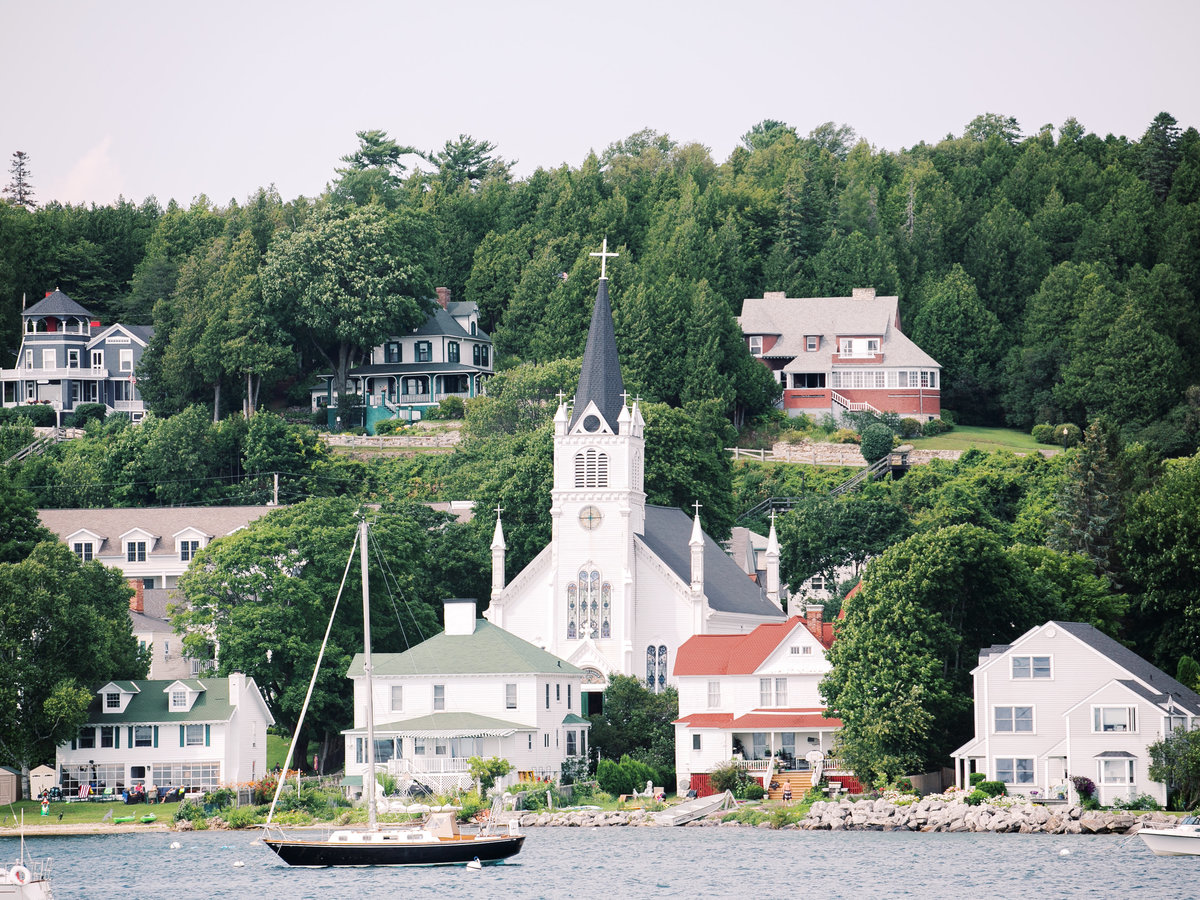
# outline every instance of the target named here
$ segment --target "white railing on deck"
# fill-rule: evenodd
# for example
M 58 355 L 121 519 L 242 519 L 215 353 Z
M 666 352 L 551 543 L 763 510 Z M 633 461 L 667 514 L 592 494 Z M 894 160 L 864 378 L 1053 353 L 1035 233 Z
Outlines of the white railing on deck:
M 881 415 L 880 410 L 866 402 L 852 401 L 835 391 L 831 390 L 830 395 L 832 400 L 849 411 L 869 411 L 877 415 Z

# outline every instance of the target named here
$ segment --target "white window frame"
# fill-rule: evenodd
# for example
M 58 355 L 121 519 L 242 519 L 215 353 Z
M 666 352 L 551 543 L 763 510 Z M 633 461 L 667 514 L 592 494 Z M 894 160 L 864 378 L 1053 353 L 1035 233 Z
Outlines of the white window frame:
M 805 348 L 807 352 L 814 352 L 819 350 L 820 337 L 817 335 L 806 335 L 805 339 L 806 343 Z
M 172 690 L 170 696 L 170 708 L 173 710 L 185 710 L 188 708 L 187 699 L 187 691 L 183 690 Z
M 1020 705 L 1014 704 L 1012 705 L 998 705 L 993 707 L 992 726 L 994 734 L 1032 734 L 1036 732 L 1033 704 Z M 1018 717 L 1018 711 L 1028 711 L 1027 716 Z M 1024 724 L 1029 727 L 1018 727 Z
M 133 348 L 119 349 L 119 371 L 133 373 Z
M 761 357 L 763 353 L 763 337 L 760 335 L 748 335 L 748 343 L 749 351 L 753 357 Z
M 67 368 L 74 369 L 80 369 L 80 350 L 77 348 L 68 348 L 66 352 L 67 354 Z
M 403 710 L 403 685 L 390 685 L 390 710 L 393 712 L 399 712 Z
M 73 550 L 81 562 L 93 561 L 94 556 L 94 550 L 93 543 L 89 541 L 73 542 Z
M 103 350 L 93 349 L 90 356 L 91 362 L 91 369 L 94 371 L 99 370 L 103 370 L 106 368 L 105 361 L 105 354 Z
M 711 709 L 720 707 L 720 680 L 711 680 L 707 682 L 707 706 Z
M 126 562 L 145 562 L 147 557 L 147 541 L 126 541 Z
M 505 699 L 506 709 L 517 709 L 517 683 L 505 683 Z
M 1031 757 L 997 757 L 994 761 L 995 778 L 1007 785 L 1025 786 L 1035 784 L 1036 778 L 1035 759 Z M 1005 780 L 1005 775 L 1011 775 L 1011 780 Z
M 121 706 L 121 696 L 119 692 L 107 692 L 105 695 L 105 710 L 119 710 Z
M 1123 705 L 1112 705 L 1098 704 L 1092 706 L 1091 729 L 1093 733 L 1138 733 L 1137 720 L 1137 706 Z M 1124 714 L 1124 724 L 1113 721 L 1105 721 L 1108 717 L 1104 714 L 1119 712 Z
M 1116 757 L 1114 758 L 1101 758 L 1097 760 L 1097 783 L 1103 785 L 1131 785 L 1135 783 L 1135 759 L 1126 757 Z M 1109 765 L 1120 764 L 1123 771 L 1121 777 L 1108 777 L 1105 772 Z
M 25 352 L 25 369 L 34 369 L 34 350 L 28 347 Z
M 1015 655 L 1010 658 L 1010 677 L 1014 680 L 1053 680 L 1053 657 L 1049 655 L 1031 655 Z M 1040 665 L 1039 660 L 1045 660 L 1045 665 Z M 1042 671 L 1046 674 L 1038 674 Z
M 186 747 L 200 746 L 204 746 L 204 724 L 184 724 L 184 730 L 185 738 L 184 743 Z
M 433 687 L 433 709 L 436 711 L 445 711 L 445 684 L 435 684 Z
M 42 353 L 42 368 L 46 370 L 57 369 L 57 353 L 56 349 L 50 348 L 43 348 Z
M 759 690 L 760 696 L 759 703 L 760 707 L 766 708 L 771 706 L 771 701 L 773 694 L 773 690 L 772 679 L 768 678 L 759 678 Z
M 194 558 L 200 548 L 200 544 L 199 540 L 184 540 L 180 542 L 180 560 L 187 562 Z
M 785 677 L 776 677 L 774 680 L 774 707 L 786 707 L 788 704 L 788 679 Z
M 153 726 L 145 725 L 133 725 L 133 746 L 136 748 L 145 748 L 153 746 Z

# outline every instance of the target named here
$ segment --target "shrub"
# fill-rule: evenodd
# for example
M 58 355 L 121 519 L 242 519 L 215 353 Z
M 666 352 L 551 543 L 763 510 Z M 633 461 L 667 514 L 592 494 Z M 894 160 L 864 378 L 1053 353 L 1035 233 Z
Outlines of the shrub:
M 202 802 L 207 807 L 212 807 L 218 809 L 223 809 L 232 806 L 236 797 L 234 789 L 227 787 L 222 787 L 207 792 L 203 795 Z
M 57 417 L 55 410 L 49 404 L 33 404 L 21 407 L 20 408 L 23 414 L 27 415 L 35 427 L 53 427 L 56 425 Z
M 497 779 L 507 774 L 512 768 L 512 764 L 506 759 L 498 757 L 493 757 L 486 759 L 473 756 L 468 759 L 469 773 L 479 784 L 481 796 L 486 797 L 492 789 Z
M 185 799 L 179 803 L 174 816 L 174 821 L 197 820 L 203 820 L 204 816 L 203 807 L 190 800 Z
M 980 789 L 977 788 L 968 794 L 964 799 L 967 804 L 973 806 L 978 806 L 990 796 Z
M 1070 780 L 1081 799 L 1087 799 L 1093 797 L 1096 791 L 1096 785 L 1088 776 L 1072 776 Z
M 328 413 L 327 408 L 322 407 L 311 414 L 311 424 L 315 427 L 323 430 L 328 428 Z
M 1005 784 L 999 781 L 985 781 L 980 782 L 976 789 L 982 791 L 988 796 L 1003 796 L 1007 795 L 1007 790 Z
M 766 792 L 762 785 L 755 781 L 745 787 L 743 792 L 745 799 L 752 800 L 761 800 L 764 796 Z
M 874 463 L 888 455 L 893 447 L 893 431 L 888 426 L 881 423 L 875 423 L 867 427 L 862 433 L 860 450 L 865 460 L 869 463 Z
M 73 412 L 69 417 L 71 426 L 82 428 L 90 421 L 103 421 L 108 408 L 103 404 L 97 403 L 84 403 L 76 406 Z
M 630 774 L 617 762 L 607 759 L 602 759 L 597 763 L 596 779 L 600 785 L 601 789 L 610 794 L 617 795 L 633 793 L 633 786 Z
M 577 789 L 586 786 L 590 792 L 591 783 L 586 781 L 589 774 L 589 761 L 587 757 L 577 756 L 564 759 L 560 768 L 560 783 L 564 785 L 577 785 Z
M 1054 425 L 1047 423 L 1043 423 L 1034 425 L 1031 432 L 1032 436 L 1037 443 L 1048 445 L 1055 443 L 1054 430 Z
M 982 782 L 986 780 L 986 774 L 982 772 L 972 772 L 969 776 L 969 783 L 971 787 L 977 787 Z
M 236 829 L 249 827 L 263 822 L 265 818 L 258 808 L 253 806 L 245 806 L 231 809 L 221 815 L 229 826 Z
M 922 425 L 916 418 L 902 418 L 899 424 L 899 432 L 902 437 L 906 439 L 916 438 L 922 434 Z
M 403 431 L 407 426 L 407 420 L 396 418 L 394 419 L 387 419 L 378 421 L 374 423 L 374 428 L 377 435 L 382 435 L 393 434 Z
M 829 435 L 828 442 L 844 444 L 858 443 L 860 439 L 858 432 L 848 428 L 839 428 Z
M 1082 438 L 1082 431 L 1078 426 L 1068 423 L 1053 425 L 1053 438 L 1049 443 L 1055 445 L 1068 447 L 1068 448 L 1077 446 L 1080 442 Z
M 953 430 L 953 423 L 944 418 L 937 418 L 927 421 L 922 427 L 922 435 L 926 437 L 933 437 Z
M 426 418 L 442 420 L 463 419 L 465 415 L 465 405 L 462 399 L 457 397 L 444 397 L 437 407 L 429 410 L 425 414 Z
M 1116 809 L 1135 810 L 1158 810 L 1162 809 L 1158 802 L 1150 795 L 1143 793 L 1127 800 L 1123 800 L 1119 798 L 1113 801 L 1112 808 Z

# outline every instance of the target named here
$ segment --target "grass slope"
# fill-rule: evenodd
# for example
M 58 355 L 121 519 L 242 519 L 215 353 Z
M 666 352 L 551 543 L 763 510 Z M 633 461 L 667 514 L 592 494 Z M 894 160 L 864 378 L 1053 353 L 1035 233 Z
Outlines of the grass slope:
M 938 449 L 965 450 L 974 448 L 987 452 L 1006 450 L 1017 452 L 1032 452 L 1045 451 L 1054 452 L 1055 448 L 1039 444 L 1033 439 L 1032 435 L 1011 429 L 973 426 L 956 426 L 952 432 L 932 437 L 913 439 L 904 443 L 910 443 L 917 449 Z

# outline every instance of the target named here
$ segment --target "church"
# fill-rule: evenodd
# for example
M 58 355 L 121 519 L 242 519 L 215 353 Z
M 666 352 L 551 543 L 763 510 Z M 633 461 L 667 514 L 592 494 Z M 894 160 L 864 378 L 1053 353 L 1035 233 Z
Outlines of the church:
M 487 620 L 584 670 L 584 716 L 598 711 L 601 694 L 611 673 L 639 677 L 654 692 L 674 682 L 672 671 L 678 649 L 693 635 L 748 633 L 760 625 L 785 621 L 779 598 L 778 547 L 767 562 L 766 585 L 756 584 L 702 528 L 699 504 L 693 518 L 679 509 L 647 505 L 644 484 L 645 423 L 638 404 L 623 388 L 604 265 L 609 254 L 605 245 L 601 252 L 601 273 L 576 395 L 572 403 L 560 402 L 555 417 L 551 542 L 510 582 L 505 580 L 505 541 L 499 512 L 491 548 L 493 565 L 491 600 Z

